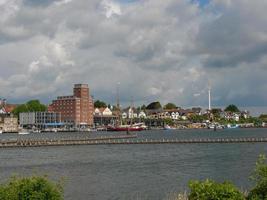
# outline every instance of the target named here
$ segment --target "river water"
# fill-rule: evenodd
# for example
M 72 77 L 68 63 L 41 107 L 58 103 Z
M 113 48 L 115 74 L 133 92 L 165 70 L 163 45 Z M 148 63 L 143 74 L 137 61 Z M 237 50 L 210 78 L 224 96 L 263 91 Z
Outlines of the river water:
M 140 200 L 160 200 L 167 199 L 168 195 L 175 192 L 182 192 L 187 189 L 188 181 L 194 179 L 204 179 L 209 178 L 219 181 L 230 180 L 242 188 L 246 189 L 250 187 L 252 183 L 247 180 L 254 167 L 258 156 L 261 152 L 267 154 L 267 147 L 266 143 L 245 143 L 243 144 L 176 144 L 120 145 L 80 146 L 43 147 L 23 148 L 14 148 L 0 149 L 0 182 L 5 182 L 10 176 L 14 174 L 27 176 L 33 174 L 41 175 L 45 174 L 54 180 L 65 179 L 64 194 L 66 200 Z M 158 139 L 163 138 L 169 139 L 174 138 L 182 139 L 197 138 L 229 138 L 252 137 L 267 137 L 267 129 L 235 129 L 233 130 L 221 130 L 216 132 L 209 130 L 187 130 L 157 131 L 147 131 L 138 133 L 138 138 Z M 75 138 L 92 137 L 111 134 L 115 135 L 116 133 L 97 132 L 99 133 L 50 133 L 19 136 L 16 134 L 4 134 L 0 135 L 1 140 L 20 138 Z

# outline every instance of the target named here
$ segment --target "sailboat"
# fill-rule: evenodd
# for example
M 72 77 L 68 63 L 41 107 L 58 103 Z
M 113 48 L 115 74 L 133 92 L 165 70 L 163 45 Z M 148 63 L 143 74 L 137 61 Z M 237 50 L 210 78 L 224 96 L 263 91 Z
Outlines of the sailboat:
M 130 124 L 124 125 L 122 125 L 122 122 L 120 118 L 120 114 L 119 112 L 118 120 L 116 124 L 115 125 L 111 125 L 107 127 L 107 130 L 110 131 L 127 131 L 125 132 L 134 131 L 140 131 L 144 130 L 144 123 L 134 123 L 133 125 L 132 120 L 133 115 L 132 117 L 131 115 L 131 120 Z M 132 109 L 132 107 L 129 108 Z
M 118 111 L 117 113 L 118 117 L 118 121 L 116 125 L 111 125 L 107 127 L 107 131 L 124 131 L 128 132 L 133 131 L 140 131 L 144 130 L 144 129 L 140 123 L 138 124 L 132 124 L 132 119 L 133 115 L 131 118 L 131 122 L 130 125 L 122 125 L 121 117 L 120 114 L 122 113 L 120 113 L 119 96 L 119 91 L 117 87 L 117 105 Z M 133 106 L 133 101 L 132 101 L 130 109 L 132 110 Z
M 127 131 L 125 132 L 130 131 L 141 131 L 144 129 L 141 127 L 135 126 L 125 125 L 122 125 L 118 126 L 109 126 L 107 127 L 107 131 Z

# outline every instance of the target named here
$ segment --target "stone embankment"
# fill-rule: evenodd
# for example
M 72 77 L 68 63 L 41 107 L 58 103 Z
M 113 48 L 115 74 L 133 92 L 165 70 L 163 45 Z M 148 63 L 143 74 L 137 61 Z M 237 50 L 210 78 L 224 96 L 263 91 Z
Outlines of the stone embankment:
M 111 136 L 91 138 L 85 138 L 81 139 L 77 138 L 67 139 L 37 139 L 39 140 L 33 139 L 28 139 L 6 140 L 0 140 L 0 148 L 23 147 L 30 147 L 53 146 L 57 146 L 80 145 L 112 145 L 147 144 L 190 144 L 213 143 L 267 143 L 267 138 L 223 138 L 191 139 L 137 139 L 137 135 L 123 135 L 119 136 Z

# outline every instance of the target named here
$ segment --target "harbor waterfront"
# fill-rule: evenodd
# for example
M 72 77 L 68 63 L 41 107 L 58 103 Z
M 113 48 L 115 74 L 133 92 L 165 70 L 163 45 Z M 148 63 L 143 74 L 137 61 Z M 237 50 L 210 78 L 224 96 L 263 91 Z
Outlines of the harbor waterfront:
M 74 199 L 165 199 L 173 192 L 182 192 L 187 189 L 187 184 L 189 180 L 210 178 L 218 181 L 231 180 L 240 187 L 246 189 L 250 187 L 248 178 L 255 164 L 256 159 L 261 152 L 267 154 L 267 147 L 266 143 L 246 143 L 212 144 L 205 143 L 203 144 L 180 144 L 118 145 L 103 145 L 59 146 L 30 148 L 7 148 L 1 149 L 0 156 L 1 161 L 0 168 L 0 174 L 1 182 L 4 182 L 9 177 L 14 174 L 24 175 L 39 174 L 46 174 L 53 179 L 65 178 L 65 199 L 69 200 Z M 263 138 L 267 136 L 267 129 L 227 129 L 216 131 L 201 129 L 203 130 L 159 130 L 140 132 L 136 132 L 137 137 L 131 140 L 142 139 L 154 140 L 165 139 L 177 139 L 181 140 L 200 139 L 208 138 L 212 139 L 221 138 L 227 139 L 236 138 Z M 31 139 L 81 139 L 101 137 L 116 137 L 121 134 L 109 132 L 81 133 L 42 133 L 25 135 L 9 134 L 4 134 L 0 135 L 0 140 Z

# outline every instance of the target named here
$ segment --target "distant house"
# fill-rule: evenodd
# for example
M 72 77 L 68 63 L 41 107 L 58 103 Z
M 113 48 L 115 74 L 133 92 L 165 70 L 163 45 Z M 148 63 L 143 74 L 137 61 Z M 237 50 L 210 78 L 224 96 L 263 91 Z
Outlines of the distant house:
M 5 100 L 0 99 L 0 130 L 3 132 L 18 132 L 18 118 L 13 116 L 13 115 L 11 112 L 18 106 L 14 104 L 7 104 Z
M 128 116 L 126 112 L 123 112 L 121 116 L 122 116 L 122 119 L 126 119 Z
M 191 109 L 193 113 L 197 115 L 201 115 L 202 113 L 202 109 L 199 107 L 194 107 Z
M 186 120 L 192 116 L 196 114 L 193 110 L 189 109 L 180 109 L 179 111 L 180 117 L 182 120 Z
M 2 101 L 0 103 L 1 103 L 0 106 L 0 113 L 3 114 L 11 114 L 12 112 L 18 105 L 14 104 L 7 104 Z
M 250 116 L 249 111 L 246 110 L 241 112 L 241 117 L 245 118 L 243 119 L 248 119 Z
M 0 108 L 0 114 L 6 114 L 6 112 L 4 108 L 2 108 L 4 107 Z
M 107 107 L 105 108 L 95 108 L 94 114 L 97 115 L 107 116 L 111 116 L 112 115 L 112 111 Z
M 176 120 L 177 120 L 181 117 L 180 116 L 179 110 L 181 109 L 167 109 L 169 110 L 164 110 L 165 114 L 165 118 L 170 118 Z
M 4 108 L 7 114 L 8 112 L 8 114 L 12 113 L 12 111 L 19 105 L 13 104 L 6 104 L 4 107 Z
M 141 110 L 138 114 L 138 118 L 143 118 L 143 119 L 147 117 L 145 112 Z
M 110 124 L 114 124 L 118 117 L 107 107 L 103 108 L 95 108 L 94 113 L 94 122 L 95 126 L 105 126 Z
M 227 120 L 234 120 L 238 122 L 240 120 L 241 114 L 242 113 L 237 112 L 239 113 L 228 112 L 230 111 L 226 111 L 221 113 L 221 117 Z
M 0 114 L 0 130 L 3 132 L 18 132 L 18 118 L 16 117 L 11 116 L 8 114 Z
M 136 110 L 136 108 L 128 107 L 124 109 L 123 108 L 122 117 L 123 119 L 130 118 L 128 119 L 138 118 L 137 108 Z
M 162 118 L 165 114 L 162 113 L 164 113 L 162 108 L 158 108 L 160 109 L 147 109 L 146 112 L 147 118 L 154 119 L 158 119 Z

